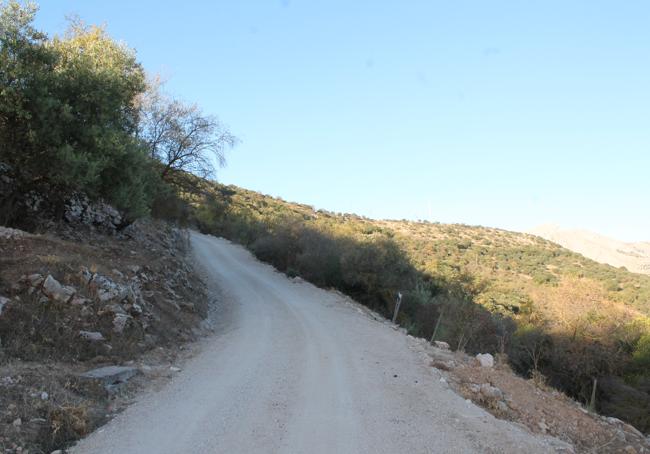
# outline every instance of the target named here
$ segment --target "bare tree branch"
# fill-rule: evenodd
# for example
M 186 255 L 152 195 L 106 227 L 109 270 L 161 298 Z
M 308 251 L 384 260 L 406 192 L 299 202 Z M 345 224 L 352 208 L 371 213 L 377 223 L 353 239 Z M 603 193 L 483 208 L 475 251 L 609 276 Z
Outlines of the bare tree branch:
M 138 108 L 140 112 L 140 127 L 137 135 L 148 147 L 151 157 L 158 160 L 163 166 L 162 177 L 166 179 L 175 171 L 187 171 L 202 177 L 214 177 L 217 166 L 225 165 L 225 151 L 235 145 L 237 140 L 217 118 L 204 115 L 196 105 L 189 105 L 164 95 L 161 88 L 162 84 L 158 77 L 149 82 L 149 89 L 138 101 Z

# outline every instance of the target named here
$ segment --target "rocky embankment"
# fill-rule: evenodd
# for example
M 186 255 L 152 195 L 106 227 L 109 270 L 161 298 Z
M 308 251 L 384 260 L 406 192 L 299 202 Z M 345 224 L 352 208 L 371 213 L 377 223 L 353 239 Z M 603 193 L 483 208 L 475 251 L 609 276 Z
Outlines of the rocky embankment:
M 496 417 L 525 425 L 531 432 L 551 436 L 568 443 L 573 447 L 571 452 L 584 453 L 620 453 L 633 454 L 650 452 L 650 439 L 632 426 L 616 418 L 602 416 L 590 411 L 579 403 L 545 384 L 542 376 L 525 379 L 517 375 L 511 370 L 505 357 L 482 354 L 473 357 L 460 352 L 452 352 L 445 342 L 437 342 L 432 347 L 425 339 L 410 338 L 413 348 L 424 351 L 431 359 L 431 366 L 439 370 L 442 377 L 455 391 L 491 412 Z
M 67 205 L 64 222 L 50 223 L 48 234 L 33 234 L 0 226 L 0 453 L 49 453 L 88 433 L 125 405 L 135 390 L 153 376 L 168 375 L 176 371 L 175 361 L 186 345 L 206 331 L 207 300 L 205 286 L 193 272 L 186 232 L 162 222 L 139 222 L 123 228 L 121 216 L 108 205 L 92 204 L 82 197 L 74 197 Z

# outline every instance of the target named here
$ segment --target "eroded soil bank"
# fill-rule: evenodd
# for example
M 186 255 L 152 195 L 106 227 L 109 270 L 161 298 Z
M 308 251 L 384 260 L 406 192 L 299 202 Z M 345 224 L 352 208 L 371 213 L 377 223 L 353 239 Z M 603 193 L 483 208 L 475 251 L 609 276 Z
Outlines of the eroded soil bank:
M 136 222 L 120 232 L 102 232 L 96 229 L 62 223 L 41 236 L 1 227 L 0 234 L 0 450 L 9 453 L 50 453 L 89 433 L 122 409 L 143 386 L 177 373 L 177 363 L 192 350 L 192 342 L 208 330 L 205 323 L 209 300 L 205 286 L 193 269 L 187 232 L 161 222 Z M 121 366 L 118 374 L 112 369 L 101 368 Z M 88 378 L 87 373 L 96 369 L 101 370 Z

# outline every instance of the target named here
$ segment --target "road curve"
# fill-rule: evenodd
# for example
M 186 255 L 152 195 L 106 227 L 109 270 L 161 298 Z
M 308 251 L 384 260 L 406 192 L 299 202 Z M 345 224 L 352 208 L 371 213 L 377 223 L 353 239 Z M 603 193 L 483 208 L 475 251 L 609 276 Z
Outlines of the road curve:
M 409 339 L 383 322 L 374 320 L 356 305 L 336 293 L 318 289 L 308 283 L 296 283 L 256 260 L 242 248 L 222 239 L 193 233 L 192 241 L 197 261 L 202 265 L 208 279 L 220 287 L 225 299 L 232 308 L 226 326 L 206 342 L 202 350 L 163 389 L 148 393 L 104 427 L 80 442 L 70 451 L 76 453 L 361 453 L 525 453 L 552 452 L 550 445 L 519 427 L 497 419 L 452 392 Z

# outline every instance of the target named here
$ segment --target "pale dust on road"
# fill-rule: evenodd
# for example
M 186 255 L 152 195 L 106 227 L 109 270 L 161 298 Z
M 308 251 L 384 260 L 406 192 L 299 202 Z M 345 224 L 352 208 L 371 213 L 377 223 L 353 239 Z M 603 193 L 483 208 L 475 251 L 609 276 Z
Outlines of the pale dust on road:
M 158 391 L 148 393 L 108 424 L 78 444 L 71 452 L 78 453 L 384 453 L 540 453 L 553 451 L 548 439 L 534 436 L 521 427 L 497 419 L 451 391 L 408 338 L 383 322 L 375 320 L 337 293 L 325 291 L 306 283 L 296 283 L 256 260 L 246 250 L 223 239 L 192 233 L 192 241 L 197 261 L 202 265 L 207 278 L 220 287 L 223 297 L 230 307 L 228 321 L 170 383 Z

